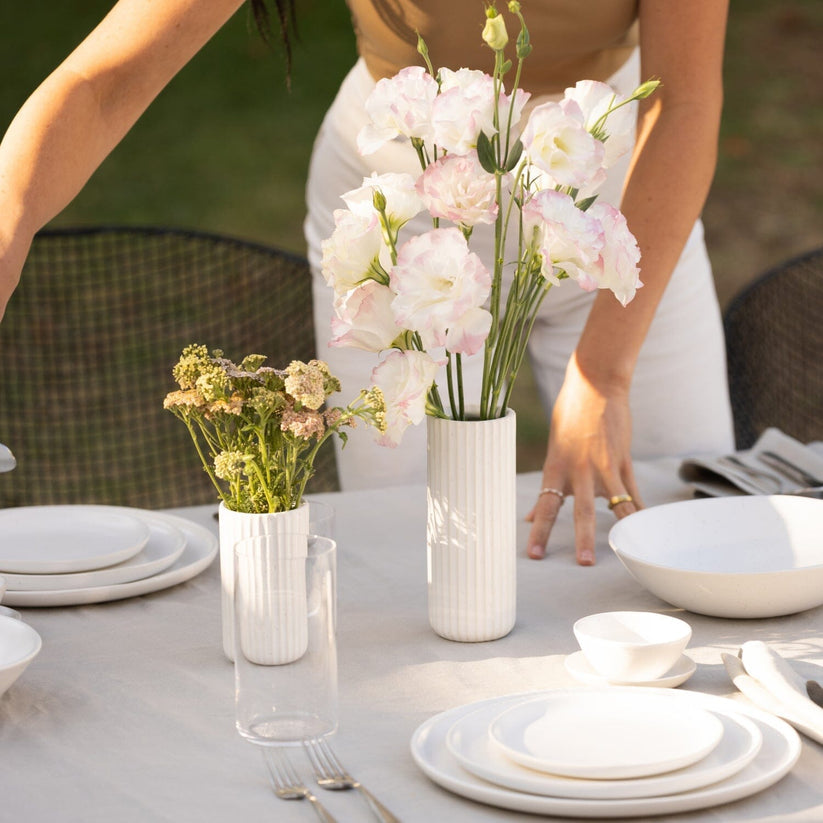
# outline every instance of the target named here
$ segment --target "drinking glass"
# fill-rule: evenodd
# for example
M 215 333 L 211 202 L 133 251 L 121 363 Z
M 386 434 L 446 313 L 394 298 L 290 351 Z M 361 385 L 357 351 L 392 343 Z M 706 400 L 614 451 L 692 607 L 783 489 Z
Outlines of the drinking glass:
M 305 739 L 327 736 L 337 729 L 337 665 L 335 627 L 335 542 L 327 537 L 294 533 L 281 533 L 248 538 L 237 542 L 234 551 L 235 577 L 235 656 L 236 726 L 242 737 L 261 745 L 298 744 Z

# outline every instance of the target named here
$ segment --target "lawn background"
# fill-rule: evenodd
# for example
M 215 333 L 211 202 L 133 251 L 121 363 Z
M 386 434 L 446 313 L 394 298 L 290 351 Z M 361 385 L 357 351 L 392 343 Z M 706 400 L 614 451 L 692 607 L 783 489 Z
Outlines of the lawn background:
M 297 0 L 299 23 L 291 92 L 286 89 L 281 51 L 267 48 L 254 31 L 244 7 L 169 85 L 54 225 L 144 224 L 203 229 L 257 240 L 302 252 L 303 187 L 313 137 L 342 77 L 356 57 L 350 23 L 344 0 Z M 823 3 L 817 0 L 774 3 L 769 0 L 731 0 L 725 71 L 726 95 L 718 171 L 703 218 L 722 305 L 751 278 L 786 257 L 823 244 L 823 63 L 818 52 L 823 38 Z M 53 0 L 45 3 L 0 3 L 0 128 L 4 128 L 30 92 L 107 11 L 111 0 Z M 525 374 L 514 405 L 519 415 L 519 470 L 539 467 L 544 449 L 545 429 L 536 410 L 530 375 Z

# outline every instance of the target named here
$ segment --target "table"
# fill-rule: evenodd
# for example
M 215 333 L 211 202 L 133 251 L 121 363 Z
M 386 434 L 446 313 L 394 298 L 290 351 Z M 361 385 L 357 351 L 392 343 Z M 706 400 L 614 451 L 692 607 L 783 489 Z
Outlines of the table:
M 309 804 L 281 801 L 273 797 L 259 752 L 235 733 L 233 722 L 233 668 L 221 652 L 218 563 L 208 570 L 188 583 L 143 597 L 92 606 L 21 610 L 43 638 L 43 651 L 0 702 L 0 819 L 34 823 L 124 823 L 241 821 L 314 821 Z M 575 684 L 562 662 L 577 647 L 570 627 L 583 614 L 610 609 L 671 610 L 632 579 L 606 545 L 612 518 L 599 500 L 598 564 L 587 569 L 573 563 L 571 505 L 563 509 L 546 559 L 538 562 L 521 555 L 518 561 L 518 621 L 510 636 L 490 643 L 464 644 L 439 639 L 428 626 L 426 610 L 425 488 L 399 487 L 318 496 L 335 505 L 339 558 L 339 626 L 340 728 L 334 744 L 340 759 L 406 823 L 516 821 L 536 818 L 464 800 L 434 785 L 413 765 L 408 740 L 419 724 L 437 712 L 486 697 Z M 752 638 L 768 641 L 786 655 L 823 666 L 823 608 L 793 616 L 753 621 L 715 619 L 684 613 L 694 632 L 689 651 L 699 667 L 684 688 L 719 695 L 734 695 L 719 656 Z M 823 747 L 804 739 L 802 758 L 789 776 L 757 796 L 702 812 L 653 819 L 693 823 L 708 821 L 822 821 L 823 813 Z M 661 460 L 635 466 L 647 505 L 691 496 L 676 477 L 677 461 Z M 372 820 L 363 801 L 356 794 L 323 792 L 322 800 L 341 823 Z M 524 516 L 534 501 L 541 479 L 536 473 L 518 476 L 518 513 Z M 176 511 L 216 530 L 215 506 Z M 528 524 L 520 523 L 519 543 L 525 547 Z M 300 752 L 295 762 L 310 776 Z

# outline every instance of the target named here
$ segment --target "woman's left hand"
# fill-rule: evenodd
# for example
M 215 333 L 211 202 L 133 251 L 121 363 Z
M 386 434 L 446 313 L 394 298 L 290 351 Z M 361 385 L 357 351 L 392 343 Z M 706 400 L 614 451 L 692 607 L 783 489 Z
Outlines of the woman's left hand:
M 602 496 L 610 499 L 627 496 L 631 499 L 613 505 L 613 511 L 619 520 L 643 507 L 635 481 L 631 458 L 631 419 L 627 389 L 621 386 L 596 386 L 582 373 L 573 357 L 569 363 L 564 382 L 553 409 L 547 455 L 543 470 L 542 490 L 535 506 L 526 519 L 532 523 L 528 544 L 528 555 L 538 560 L 545 555 L 547 543 L 565 496 L 573 494 L 576 558 L 579 565 L 593 565 L 595 561 L 596 514 L 595 497 Z

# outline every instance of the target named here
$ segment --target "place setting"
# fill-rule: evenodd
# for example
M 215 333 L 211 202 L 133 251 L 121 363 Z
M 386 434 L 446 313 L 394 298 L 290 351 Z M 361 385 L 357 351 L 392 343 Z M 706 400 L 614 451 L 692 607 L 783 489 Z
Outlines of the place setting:
M 205 527 L 177 515 L 129 507 L 80 504 L 29 506 L 0 510 L 0 534 L 4 535 L 0 549 L 0 573 L 7 581 L 3 605 L 14 607 L 50 607 L 89 604 L 121 599 L 158 591 L 194 577 L 211 563 L 218 551 L 217 537 Z
M 616 612 L 591 615 L 576 622 L 574 630 L 587 671 L 577 679 L 601 684 L 506 695 L 452 708 L 425 721 L 413 734 L 410 750 L 417 766 L 436 783 L 457 794 L 479 802 L 518 811 L 586 818 L 611 818 L 685 812 L 730 802 L 763 790 L 785 776 L 799 759 L 801 744 L 797 731 L 781 718 L 749 703 L 672 687 L 683 676 L 678 673 L 692 630 L 686 622 L 669 615 L 646 612 Z M 583 669 L 576 655 L 570 655 L 565 666 L 573 675 Z

